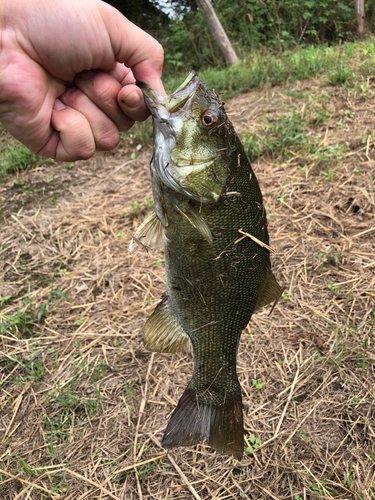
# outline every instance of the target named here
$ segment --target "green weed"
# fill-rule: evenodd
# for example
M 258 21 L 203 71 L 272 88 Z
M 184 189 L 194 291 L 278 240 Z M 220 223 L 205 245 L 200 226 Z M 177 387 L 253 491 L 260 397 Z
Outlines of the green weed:
M 300 47 L 276 53 L 266 48 L 249 50 L 238 65 L 220 68 L 217 64 L 207 68 L 207 64 L 198 69 L 199 76 L 203 79 L 209 88 L 213 88 L 227 98 L 267 84 L 273 86 L 305 79 L 318 75 L 328 74 L 328 79 L 332 85 L 348 85 L 355 86 L 355 81 L 358 81 L 356 88 L 363 98 L 368 95 L 369 87 L 367 79 L 373 72 L 373 65 L 357 67 L 357 60 L 350 54 L 354 52 L 358 58 L 363 57 L 363 46 L 368 48 L 365 50 L 375 51 L 375 43 L 373 38 L 367 41 L 352 43 L 347 43 L 334 47 L 318 46 Z M 181 67 L 181 76 L 177 75 L 175 70 L 165 73 L 164 84 L 167 92 L 171 92 L 180 84 L 192 67 L 191 63 L 188 68 Z
M 337 251 L 333 246 L 329 245 L 325 248 L 325 249 L 323 253 L 315 254 L 314 257 L 318 257 L 320 260 L 320 267 L 322 271 L 323 271 L 326 264 L 333 265 L 331 266 L 338 267 L 339 265 L 339 261 L 341 254 L 341 252 Z M 329 284 L 326 285 L 330 289 L 332 289 Z
M 309 128 L 309 114 L 310 112 L 315 127 L 321 126 L 327 118 L 327 113 L 323 110 L 317 111 L 316 104 L 311 101 L 304 104 L 302 113 L 297 107 L 292 110 L 292 114 L 285 114 L 274 120 L 266 120 L 259 126 L 242 132 L 242 140 L 250 161 L 254 161 L 263 155 L 269 156 L 276 162 L 285 162 L 292 158 L 303 157 L 303 163 L 315 162 L 321 168 L 328 167 L 328 172 L 323 172 L 329 181 L 333 180 L 334 172 L 333 166 L 341 160 L 345 153 L 346 144 L 337 144 L 333 146 L 325 146 L 321 144 L 321 134 Z M 309 112 L 305 113 L 306 106 Z
M 330 167 L 329 166 L 328 172 L 323 172 L 323 175 L 326 176 L 327 181 L 332 181 L 334 177 L 334 170 Z
M 152 199 L 147 199 L 143 202 L 132 202 L 131 205 L 131 209 L 126 212 L 126 214 L 134 218 L 139 216 L 142 215 L 144 216 L 149 210 L 151 208 L 155 205 Z
M 250 444 L 251 445 L 246 448 L 246 452 L 251 453 L 252 453 L 260 446 L 262 442 L 261 439 L 257 438 L 256 438 L 254 434 L 250 434 L 248 438 Z
M 252 380 L 252 383 L 253 387 L 254 387 L 259 390 L 262 389 L 262 388 L 265 384 L 266 383 L 261 380 Z
M 347 83 L 351 83 L 354 79 L 356 75 L 355 74 L 354 70 L 348 67 L 342 66 L 339 67 L 329 72 L 328 73 L 328 80 L 331 85 L 343 85 Z
M 17 337 L 20 337 L 26 334 L 27 335 L 33 336 L 34 328 L 35 315 L 31 313 L 28 307 L 24 308 L 20 307 L 20 308 L 16 310 L 14 314 L 3 314 L 1 318 L 2 318 L 2 322 L 0 324 L 0 329 L 4 335 L 9 336 L 13 335 Z
M 81 410 L 85 410 L 89 412 L 89 414 L 93 415 L 101 409 L 102 403 L 99 388 L 96 393 L 100 395 L 95 399 L 90 398 L 84 399 L 75 393 L 75 388 L 76 382 L 80 382 L 79 378 L 75 379 L 68 385 L 61 387 L 58 381 L 55 386 L 54 392 L 50 391 L 46 394 L 43 394 L 47 405 L 57 404 L 60 407 L 66 411 L 69 410 L 73 412 Z
M 46 158 L 38 157 L 31 152 L 23 145 L 11 137 L 9 135 L 6 140 L 0 141 L 0 183 L 4 180 L 6 176 L 10 174 L 19 173 L 20 171 L 36 167 L 40 165 L 53 162 L 53 160 Z M 22 179 L 14 181 L 14 185 L 21 186 L 25 183 Z M 1 130 L 3 138 L 6 134 Z
M 68 300 L 65 294 L 59 289 L 52 291 L 45 302 L 42 302 L 38 307 L 36 304 L 32 304 L 30 298 L 30 285 L 28 286 L 28 292 L 21 305 L 15 309 L 12 314 L 7 313 L 0 316 L 0 330 L 3 334 L 8 336 L 12 335 L 19 337 L 26 335 L 33 337 L 38 323 L 40 323 L 44 315 L 49 311 L 51 303 L 57 295 L 61 298 L 54 303 L 54 307 L 57 307 L 62 300 Z M 3 303 L 12 297 L 9 296 L 2 299 Z

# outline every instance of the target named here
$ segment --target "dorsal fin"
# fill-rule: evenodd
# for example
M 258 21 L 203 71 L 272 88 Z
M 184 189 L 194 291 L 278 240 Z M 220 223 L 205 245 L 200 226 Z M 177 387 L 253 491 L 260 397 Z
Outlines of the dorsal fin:
M 175 316 L 168 303 L 168 298 L 166 294 L 164 294 L 161 303 L 157 305 L 154 311 L 147 321 L 144 330 L 144 344 L 147 349 L 157 352 L 180 352 L 186 350 L 190 344 L 190 340 L 188 336 L 179 324 Z

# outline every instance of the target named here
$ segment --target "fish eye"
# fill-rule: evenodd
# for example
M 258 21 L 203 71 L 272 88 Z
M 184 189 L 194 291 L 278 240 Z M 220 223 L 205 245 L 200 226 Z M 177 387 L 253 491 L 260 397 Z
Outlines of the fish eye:
M 213 128 L 216 124 L 217 122 L 216 118 L 209 112 L 207 111 L 201 114 L 201 121 L 204 126 L 209 129 Z

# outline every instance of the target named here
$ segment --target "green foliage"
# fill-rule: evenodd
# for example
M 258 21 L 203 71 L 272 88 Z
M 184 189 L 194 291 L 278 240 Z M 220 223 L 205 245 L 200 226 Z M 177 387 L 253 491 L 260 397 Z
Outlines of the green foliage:
M 23 145 L 8 135 L 0 124 L 0 182 L 2 182 L 7 175 L 38 166 L 38 165 L 52 162 L 53 160 L 36 156 Z M 22 186 L 25 182 L 22 180 L 14 180 L 14 186 Z
M 145 201 L 140 203 L 138 202 L 131 202 L 131 209 L 126 212 L 126 214 L 132 217 L 137 217 L 141 215 L 145 216 L 149 211 L 149 209 L 154 207 L 154 203 L 152 199 L 146 199 Z M 120 236 L 121 235 L 119 233 L 118 236 Z M 122 234 L 121 234 L 122 237 L 124 235 Z
M 248 54 L 261 47 L 279 51 L 312 44 L 337 43 L 354 39 L 357 26 L 357 18 L 353 0 L 242 0 L 238 2 L 227 0 L 214 0 L 215 11 L 237 54 L 242 59 L 246 59 Z M 165 50 L 165 62 L 164 75 L 171 76 L 181 71 L 199 70 L 209 67 L 223 68 L 225 64 L 219 49 L 207 27 L 203 18 L 194 0 L 171 0 L 172 9 L 168 14 L 170 20 L 162 25 L 159 18 L 155 17 L 150 33 L 161 42 Z M 375 9 L 368 1 L 365 6 L 367 19 L 375 16 Z M 149 23 L 140 18 L 138 24 L 143 28 L 148 29 Z M 118 4 L 125 0 L 117 0 Z M 127 16 L 127 11 L 123 11 Z
M 0 332 L 7 336 L 21 337 L 25 335 L 32 337 L 34 336 L 35 327 L 50 310 L 51 303 L 54 302 L 54 307 L 58 306 L 62 299 L 69 301 L 66 295 L 59 289 L 52 291 L 45 302 L 42 302 L 39 306 L 35 306 L 30 300 L 30 288 L 26 297 L 21 304 L 8 314 L 2 314 L 0 317 Z M 0 300 L 0 303 L 10 300 L 10 296 Z M 59 297 L 56 302 L 56 297 Z
M 160 6 L 158 2 L 154 0 L 139 0 L 135 1 L 131 0 L 109 0 L 107 2 L 119 10 L 131 21 L 146 30 L 153 30 L 157 28 L 162 28 L 168 24 L 168 15 L 160 9 Z
M 263 381 L 259 379 L 260 380 L 252 380 L 252 383 L 253 387 L 259 390 L 263 388 L 262 387 L 265 385 L 265 381 L 264 383 Z
M 298 43 L 302 40 L 308 43 L 319 43 L 327 41 L 337 41 L 350 35 L 355 23 L 354 3 L 350 0 L 339 1 L 333 0 L 281 0 L 277 1 L 271 0 L 247 0 L 246 5 L 242 6 L 243 18 L 248 20 L 250 25 L 247 29 L 255 42 L 277 47 L 284 47 Z M 221 3 L 230 3 L 225 0 Z
M 199 71 L 199 75 L 205 82 L 209 88 L 214 88 L 218 94 L 226 98 L 264 86 L 273 86 L 306 79 L 318 75 L 327 75 L 331 83 L 336 85 L 340 83 L 347 87 L 350 95 L 360 95 L 364 99 L 370 94 L 366 77 L 373 76 L 375 60 L 375 40 L 371 38 L 360 42 L 347 43 L 334 47 L 321 46 L 297 47 L 292 50 L 285 50 L 278 54 L 264 48 L 250 51 L 245 55 L 240 63 L 234 66 L 220 67 L 211 67 L 199 63 L 207 69 Z M 171 92 L 180 85 L 186 76 L 186 72 L 197 68 L 197 64 L 189 66 L 186 62 L 178 71 L 169 72 L 167 64 L 163 80 L 167 92 Z M 326 112 L 322 110 L 316 112 L 316 125 L 323 125 L 327 118 Z M 368 64 L 361 61 L 371 59 L 372 63 Z M 357 75 L 356 80 L 352 83 L 353 74 Z M 355 73 L 351 66 L 355 65 Z
M 343 67 L 345 66 L 340 66 L 340 67 L 333 70 L 334 71 L 329 71 L 328 78 L 329 83 L 333 85 L 343 85 L 347 83 L 351 83 L 355 78 L 355 73 L 351 68 Z
M 330 265 L 334 267 L 338 267 L 339 265 L 340 260 L 341 252 L 338 252 L 333 246 L 329 245 L 325 248 L 325 249 L 323 253 L 314 255 L 314 256 L 319 258 L 321 270 L 323 271 L 326 264 Z M 327 286 L 329 289 L 333 289 L 329 285 L 328 283 Z
M 306 159 L 313 161 L 322 168 L 328 166 L 328 172 L 323 173 L 329 182 L 333 179 L 334 173 L 332 166 L 336 164 L 342 157 L 344 153 L 345 144 L 340 144 L 333 146 L 326 146 L 321 143 L 321 135 L 308 128 L 309 122 L 311 118 L 315 121 L 316 114 L 314 109 L 311 105 L 307 114 L 297 109 L 292 109 L 292 114 L 289 113 L 282 115 L 276 119 L 272 118 L 253 128 L 243 132 L 242 137 L 243 143 L 250 160 L 253 161 L 263 155 L 269 156 L 275 161 L 282 162 L 300 156 Z M 318 113 L 318 122 L 322 115 Z
M 250 434 L 248 439 L 250 444 L 251 445 L 246 448 L 246 452 L 251 453 L 253 453 L 261 444 L 261 439 L 257 438 L 256 438 L 254 434 Z

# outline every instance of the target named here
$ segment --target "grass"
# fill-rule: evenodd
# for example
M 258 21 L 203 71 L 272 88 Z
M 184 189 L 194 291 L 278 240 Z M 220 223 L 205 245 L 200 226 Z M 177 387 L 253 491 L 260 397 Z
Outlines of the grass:
M 277 120 L 273 117 L 272 121 L 266 119 L 260 124 L 249 130 L 242 133 L 242 140 L 250 161 L 254 161 L 264 155 L 271 157 L 277 164 L 291 159 L 300 157 L 306 164 L 314 162 L 322 169 L 326 167 L 328 171 L 324 173 L 328 181 L 332 181 L 334 174 L 333 166 L 341 160 L 348 149 L 346 142 L 332 146 L 322 144 L 323 134 L 322 127 L 326 120 L 326 111 L 312 112 L 313 119 L 305 117 L 305 107 L 303 113 L 296 108 L 292 108 L 292 112 L 281 116 Z
M 348 43 L 339 46 L 329 47 L 324 46 L 300 48 L 290 51 L 275 53 L 268 49 L 263 48 L 253 52 L 236 66 L 229 66 L 221 70 L 214 68 L 209 68 L 199 74 L 209 88 L 213 88 L 227 98 L 267 85 L 275 86 L 326 74 L 328 82 L 333 85 L 350 85 L 350 92 L 361 92 L 362 96 L 366 96 L 368 91 L 368 83 L 366 78 L 373 75 L 375 67 L 375 37 L 363 41 Z M 48 159 L 37 157 L 24 146 L 8 136 L 0 128 L 0 183 L 9 175 L 53 161 Z M 126 137 L 130 145 L 137 146 L 149 145 L 151 141 L 152 130 L 151 119 L 141 123 L 136 123 L 129 132 L 120 135 Z M 172 92 L 187 75 L 183 74 L 172 77 L 168 77 L 163 81 L 167 92 Z M 23 180 L 14 179 L 15 185 L 22 185 Z M 136 154 L 132 153 L 132 159 L 136 159 Z
M 206 445 L 164 451 L 159 445 L 170 414 L 190 378 L 193 368 L 191 354 L 151 354 L 144 349 L 140 334 L 146 318 L 165 290 L 164 255 L 160 252 L 129 255 L 127 249 L 131 235 L 152 207 L 148 168 L 149 157 L 142 150 L 136 153 L 136 160 L 116 172 L 116 166 L 129 161 L 129 151 L 105 158 L 102 163 L 86 162 L 78 180 L 72 175 L 70 182 L 75 192 L 65 191 L 54 207 L 39 205 L 16 214 L 3 224 L 0 239 L 0 263 L 4 272 L 0 287 L 0 351 L 1 378 L 9 377 L 45 347 L 45 351 L 0 392 L 2 450 L 0 472 L 0 498 L 24 498 L 110 498 L 109 493 L 120 499 L 184 499 L 194 494 L 195 499 L 216 498 L 290 498 L 294 500 L 328 498 L 353 500 L 375 498 L 372 478 L 375 464 L 374 415 L 374 350 L 375 318 L 373 281 L 375 212 L 373 165 L 375 146 L 371 126 L 375 108 L 374 83 L 356 71 L 354 80 L 339 81 L 333 86 L 327 79 L 346 64 L 355 66 L 373 53 L 364 54 L 364 42 L 358 42 L 356 51 L 320 79 L 266 89 L 233 100 L 228 107 L 237 130 L 242 132 L 260 182 L 268 215 L 271 243 L 278 252 L 272 256 L 272 270 L 286 288 L 271 316 L 268 309 L 255 314 L 239 345 L 238 372 L 243 393 L 246 452 L 241 462 L 215 453 Z M 262 98 L 257 116 L 252 116 L 253 103 Z M 345 46 L 328 50 L 345 52 Z M 3 197 L 13 188 L 4 186 Z M 61 181 L 50 176 L 52 185 Z
M 17 174 L 24 170 L 34 168 L 39 165 L 51 163 L 53 160 L 36 156 L 23 145 L 11 137 L 5 132 L 4 128 L 0 124 L 0 182 L 4 181 L 9 174 Z M 23 185 L 22 180 L 15 179 L 14 183 L 21 186 Z
M 347 43 L 337 46 L 312 46 L 305 48 L 298 48 L 294 50 L 275 53 L 269 50 L 263 49 L 253 52 L 236 66 L 229 66 L 220 71 L 215 68 L 209 68 L 199 74 L 209 88 L 214 88 L 219 94 L 223 94 L 227 98 L 267 85 L 274 86 L 293 82 L 327 74 L 329 83 L 333 85 L 340 85 L 352 82 L 360 76 L 367 77 L 373 75 L 375 64 L 375 38 L 371 37 L 363 41 Z M 184 75 L 167 79 L 164 83 L 168 93 L 174 90 Z
M 27 296 L 21 301 L 21 305 L 10 309 L 10 313 L 4 314 L 1 315 L 0 330 L 5 336 L 12 336 L 21 337 L 26 335 L 32 337 L 34 336 L 35 332 L 43 317 L 50 311 L 52 303 L 55 308 L 59 306 L 61 300 L 68 300 L 67 296 L 59 289 L 51 291 L 51 292 L 42 303 L 37 306 L 33 304 L 30 298 L 30 286 L 29 284 Z M 1 300 L 2 303 L 10 301 L 11 297 L 10 295 Z M 57 297 L 60 297 L 56 300 L 53 300 Z

